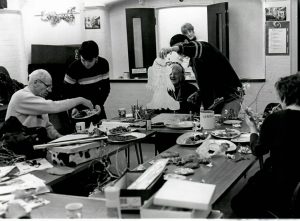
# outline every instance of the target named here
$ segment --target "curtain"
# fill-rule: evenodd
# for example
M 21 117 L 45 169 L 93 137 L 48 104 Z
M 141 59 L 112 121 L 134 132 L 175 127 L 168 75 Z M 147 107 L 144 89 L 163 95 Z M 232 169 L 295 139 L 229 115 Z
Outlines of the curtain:
M 7 7 L 7 0 L 0 0 L 0 9 L 8 8 Z

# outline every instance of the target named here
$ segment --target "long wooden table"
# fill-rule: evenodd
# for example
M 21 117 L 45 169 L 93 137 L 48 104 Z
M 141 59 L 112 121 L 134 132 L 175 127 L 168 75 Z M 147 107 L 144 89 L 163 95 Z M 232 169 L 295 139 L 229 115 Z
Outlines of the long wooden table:
M 223 156 L 215 157 L 212 160 L 213 167 L 208 167 L 202 164 L 200 168 L 196 169 L 194 174 L 188 177 L 191 180 L 197 182 L 203 182 L 217 185 L 212 201 L 212 204 L 216 203 L 240 178 L 244 176 L 251 167 L 256 161 L 256 157 L 250 154 L 245 156 L 247 159 L 236 162 Z M 45 194 L 45 198 L 50 200 L 52 203 L 43 207 L 35 209 L 32 214 L 32 218 L 64 218 L 65 216 L 62 211 L 64 211 L 64 205 L 69 202 L 74 201 L 84 202 L 87 201 L 87 205 L 89 205 L 88 213 L 92 212 L 96 216 L 90 218 L 111 218 L 106 213 L 105 203 L 102 201 L 94 201 L 94 199 L 64 195 L 52 194 Z M 45 174 L 45 171 L 37 171 L 33 173 L 43 179 L 50 185 L 58 182 L 67 177 L 65 176 L 56 176 L 48 174 Z M 177 152 L 182 156 L 194 153 L 197 147 L 184 147 L 179 145 L 175 145 L 167 150 Z M 172 133 L 170 132 L 181 133 L 187 132 L 184 130 L 174 130 L 167 128 L 156 128 L 151 131 L 144 131 L 148 134 L 151 135 L 162 130 L 166 133 Z M 111 154 L 115 153 L 121 149 L 127 148 L 126 146 L 118 145 L 108 145 L 107 148 L 111 148 Z M 155 160 L 162 157 L 158 155 L 143 164 L 147 168 L 151 166 L 150 161 Z M 81 171 L 88 167 L 88 162 L 77 167 L 76 172 Z M 176 166 L 170 165 L 168 167 L 168 172 L 172 172 Z M 243 127 L 239 129 L 244 132 L 248 130 L 247 129 L 244 124 Z M 83 214 L 83 218 L 89 218 L 89 215 Z M 140 216 L 135 214 L 134 218 L 138 218 Z M 237 158 L 240 154 L 236 152 Z M 229 127 L 227 126 L 223 126 L 220 128 Z M 55 211 L 60 211 L 55 213 Z
M 73 169 L 75 170 L 71 173 L 63 175 L 55 175 L 47 173 L 45 170 L 35 171 L 31 172 L 33 174 L 40 178 L 44 180 L 47 185 L 51 186 L 60 182 L 88 168 L 92 160 L 87 162 L 80 164 Z M 154 134 L 155 134 L 155 131 L 144 131 L 142 132 L 146 134 L 146 137 L 141 139 L 126 143 L 109 143 L 104 147 L 103 148 L 102 156 L 98 156 L 100 158 L 104 156 L 111 156 L 121 151 L 125 150 L 127 154 L 127 163 L 130 162 L 130 158 L 129 149 L 130 147 L 140 143 L 141 142 L 145 139 Z
M 235 161 L 224 156 L 216 156 L 212 158 L 212 162 L 213 166 L 209 167 L 205 165 L 201 165 L 200 168 L 196 169 L 194 174 L 187 177 L 189 180 L 197 182 L 203 182 L 216 185 L 215 193 L 212 199 L 212 203 L 214 203 L 231 187 L 243 176 L 244 176 L 251 167 L 256 161 L 256 157 L 250 154 L 247 155 L 243 157 L 247 158 L 247 159 L 235 162 Z M 197 147 L 187 147 L 181 146 L 177 144 L 165 151 L 178 152 L 182 156 L 194 153 Z M 167 165 L 167 172 L 170 173 L 178 166 L 173 165 Z M 155 160 L 161 158 L 160 154 L 150 160 Z M 143 165 L 147 168 L 151 166 L 150 162 Z M 236 157 L 238 157 L 242 154 L 236 152 Z
M 49 193 L 39 196 L 51 202 L 44 206 L 42 206 L 32 210 L 31 214 L 31 218 L 46 219 L 62 219 L 67 218 L 65 208 L 66 204 L 70 203 L 79 202 L 83 204 L 82 217 L 83 219 L 91 218 L 95 219 L 96 218 L 107 218 L 105 203 L 104 199 L 98 199 L 85 197 L 56 194 L 52 193 Z

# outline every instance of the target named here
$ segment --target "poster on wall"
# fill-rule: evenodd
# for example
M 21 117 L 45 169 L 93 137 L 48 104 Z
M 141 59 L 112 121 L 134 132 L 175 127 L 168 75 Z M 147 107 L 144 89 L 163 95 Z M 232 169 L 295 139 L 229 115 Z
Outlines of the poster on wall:
M 289 55 L 289 22 L 287 21 L 276 21 L 272 22 L 268 21 L 270 22 L 266 22 L 266 55 Z
M 265 9 L 266 21 L 286 21 L 287 15 L 287 7 L 266 7 Z
M 101 28 L 100 21 L 100 16 L 86 16 L 85 19 L 85 29 L 99 29 Z

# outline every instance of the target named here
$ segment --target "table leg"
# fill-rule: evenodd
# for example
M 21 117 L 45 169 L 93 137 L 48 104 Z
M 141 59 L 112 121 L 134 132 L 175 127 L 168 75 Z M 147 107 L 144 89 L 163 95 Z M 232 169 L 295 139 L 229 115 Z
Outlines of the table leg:
M 143 164 L 143 155 L 142 151 L 141 142 L 139 142 L 138 145 L 140 157 L 140 163 Z
M 134 144 L 136 153 L 137 159 L 138 164 L 141 164 L 141 160 L 139 154 L 140 154 L 139 151 L 137 143 Z
M 127 168 L 130 168 L 130 145 L 128 145 L 125 149 L 125 154 L 127 161 Z

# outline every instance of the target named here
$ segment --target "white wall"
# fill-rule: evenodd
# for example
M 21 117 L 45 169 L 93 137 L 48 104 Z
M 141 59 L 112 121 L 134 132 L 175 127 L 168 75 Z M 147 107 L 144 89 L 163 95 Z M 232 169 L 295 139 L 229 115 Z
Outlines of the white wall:
M 124 71 L 128 71 L 127 39 L 125 12 L 125 8 L 136 7 L 148 7 L 161 8 L 182 5 L 199 5 L 200 1 L 186 0 L 182 3 L 172 0 L 158 1 L 160 0 L 144 0 L 144 4 L 140 5 L 134 0 L 126 0 L 107 8 L 97 6 L 96 0 L 93 4 L 86 5 L 82 4 L 82 0 L 71 0 L 65 1 L 51 0 L 20 0 L 8 0 L 8 8 L 11 2 L 11 6 L 15 9 L 22 8 L 24 25 L 21 25 L 19 20 L 13 27 L 10 23 L 2 27 L 8 26 L 15 30 L 17 26 L 21 31 L 24 27 L 25 51 L 21 45 L 17 53 L 11 54 L 11 58 L 23 58 L 25 62 L 30 60 L 30 45 L 33 44 L 77 44 L 86 39 L 91 38 L 99 43 L 101 52 L 109 60 L 111 68 L 111 78 L 118 78 Z M 268 0 L 267 3 L 278 2 L 290 5 L 291 3 L 289 17 L 290 23 L 290 56 L 268 56 L 258 60 L 258 62 L 265 62 L 265 75 L 266 81 L 263 83 L 251 83 L 251 87 L 248 91 L 244 101 L 246 105 L 252 104 L 252 108 L 262 111 L 266 104 L 277 100 L 274 88 L 274 83 L 280 77 L 296 72 L 297 68 L 297 1 L 293 0 L 275 0 L 277 1 Z M 247 17 L 247 26 L 232 25 L 232 19 L 239 14 L 252 11 L 252 7 L 256 8 L 258 4 L 262 4 L 265 0 L 229 0 L 230 44 L 230 54 L 233 65 L 237 68 L 234 61 L 233 56 L 237 57 L 239 62 L 243 62 L 247 61 L 249 66 L 253 65 L 250 57 L 248 61 L 246 55 L 251 54 L 252 44 L 261 44 L 261 42 L 254 42 L 248 37 L 240 37 L 242 33 L 249 33 L 260 37 L 263 41 L 262 50 L 264 47 L 264 24 L 262 27 L 260 22 L 255 20 L 259 17 L 263 17 L 263 12 L 254 11 L 253 18 Z M 75 25 L 68 24 L 63 21 L 55 27 L 49 24 L 40 20 L 34 13 L 40 13 L 40 10 L 50 10 L 54 8 L 58 11 L 64 11 L 69 6 L 77 6 L 80 14 L 76 15 Z M 129 103 L 128 98 L 136 98 L 131 95 L 136 89 L 133 83 L 129 86 L 124 83 L 125 86 L 112 87 L 112 91 L 106 105 L 107 108 L 112 114 L 116 107 L 128 106 Z M 83 17 L 90 9 L 92 13 L 99 13 L 103 18 L 101 21 L 101 30 L 85 30 L 83 27 Z M 27 77 L 27 66 L 22 64 L 22 59 L 9 67 L 9 70 L 17 80 L 24 81 Z M 142 89 L 142 84 L 138 87 L 136 95 L 142 98 L 151 96 L 147 90 Z M 0 66 L 5 59 L 9 58 L 9 50 L 1 50 L 0 61 Z M 8 14 L 3 17 L 4 10 L 1 10 L 0 19 L 0 23 L 12 21 Z M 0 40 L 0 45 L 6 45 L 3 40 L 4 36 L 1 31 Z M 201 4 L 205 5 L 212 2 L 216 3 L 221 1 L 201 1 Z M 247 7 L 237 7 L 242 2 L 247 3 Z M 252 55 L 258 57 L 263 56 L 260 53 Z M 20 33 L 11 37 L 21 36 L 23 33 Z M 13 42 L 17 43 L 21 41 L 20 39 Z M 18 65 L 19 71 L 14 70 Z M 242 44 L 237 44 L 237 40 Z M 239 51 L 234 53 L 234 49 Z M 44 3 L 48 1 L 49 5 Z
M 126 0 L 114 5 L 109 9 L 110 23 L 111 31 L 112 53 L 113 73 L 112 78 L 118 78 L 124 74 L 124 72 L 128 72 L 129 69 L 127 38 L 126 21 L 125 8 L 154 8 L 158 9 L 159 8 L 179 6 L 192 6 L 190 5 L 204 6 L 208 3 L 215 2 L 221 2 L 219 1 L 200 1 L 186 0 L 182 2 L 171 0 L 163 0 L 165 1 L 157 0 L 143 0 L 143 4 L 138 4 L 138 1 L 132 0 Z M 180 25 L 178 25 L 178 32 L 180 32 Z M 180 16 L 184 17 L 183 15 Z
M 86 6 L 84 0 L 70 0 L 66 1 L 56 0 L 25 0 L 25 2 L 22 6 L 23 22 L 25 37 L 26 58 L 29 64 L 31 61 L 31 44 L 60 45 L 80 44 L 86 40 L 93 40 L 98 43 L 100 51 L 99 55 L 106 58 L 109 62 L 112 68 L 111 57 L 111 50 L 110 31 L 108 11 L 105 7 L 94 5 L 90 3 Z M 49 12 L 66 13 L 70 7 L 76 7 L 75 19 L 73 23 L 69 23 L 62 20 L 54 26 L 49 22 L 41 21 L 41 11 Z M 85 29 L 84 24 L 84 16 L 94 16 L 92 15 L 100 16 L 100 21 L 101 29 Z
M 22 17 L 20 11 L 7 9 L 3 10 L 3 8 L 0 12 L 0 66 L 4 66 L 8 71 L 12 79 L 15 79 L 22 83 L 26 83 L 27 81 L 26 75 L 27 71 L 27 65 L 25 57 L 24 39 L 22 23 Z
M 168 45 L 172 36 L 176 34 L 181 33 L 181 25 L 187 22 L 193 24 L 196 37 L 200 40 L 207 41 L 208 39 L 207 15 L 207 7 L 203 6 L 196 7 L 195 6 L 191 7 L 181 7 L 163 8 L 157 9 L 157 34 L 158 38 L 157 45 L 158 49 L 159 49 Z M 185 15 L 183 16 L 177 16 L 179 15 Z
M 250 82 L 250 86 L 244 99 L 244 104 L 251 107 L 258 112 L 262 112 L 268 102 L 279 102 L 274 88 L 274 84 L 280 77 L 295 73 L 297 69 L 297 3 L 293 0 L 268 0 L 268 3 L 277 2 L 277 4 L 287 4 L 287 7 L 292 1 L 292 6 L 287 19 L 291 21 L 290 36 L 290 48 L 291 52 L 289 56 L 265 56 L 265 37 L 264 14 L 264 0 L 228 0 L 229 4 L 230 50 L 230 61 L 240 75 L 250 75 L 254 78 L 265 78 L 265 82 Z M 152 0 L 145 0 L 143 5 L 138 5 L 136 1 L 130 1 L 128 0 L 113 6 L 110 10 L 110 16 L 112 39 L 112 59 L 114 66 L 114 77 L 118 78 L 124 71 L 128 71 L 127 39 L 125 16 L 125 8 L 142 7 L 148 7 L 161 8 L 178 5 L 192 5 L 199 4 L 200 1 L 192 1 L 186 0 L 182 3 L 170 0 L 166 1 Z M 123 98 L 127 97 L 127 91 L 120 88 L 116 88 L 118 96 Z M 139 90 L 141 97 L 150 95 L 144 90 Z M 206 3 L 216 3 L 221 1 L 206 1 Z M 125 101 L 118 106 L 124 106 L 128 105 Z M 111 96 L 109 99 L 115 99 Z M 108 101 L 108 109 L 110 102 Z M 117 99 L 121 101 L 124 99 Z M 206 4 L 202 1 L 200 2 Z
M 240 78 L 253 79 L 265 79 L 265 57 L 264 32 L 263 3 L 259 0 L 229 0 L 229 47 L 230 61 L 233 67 L 238 74 Z

